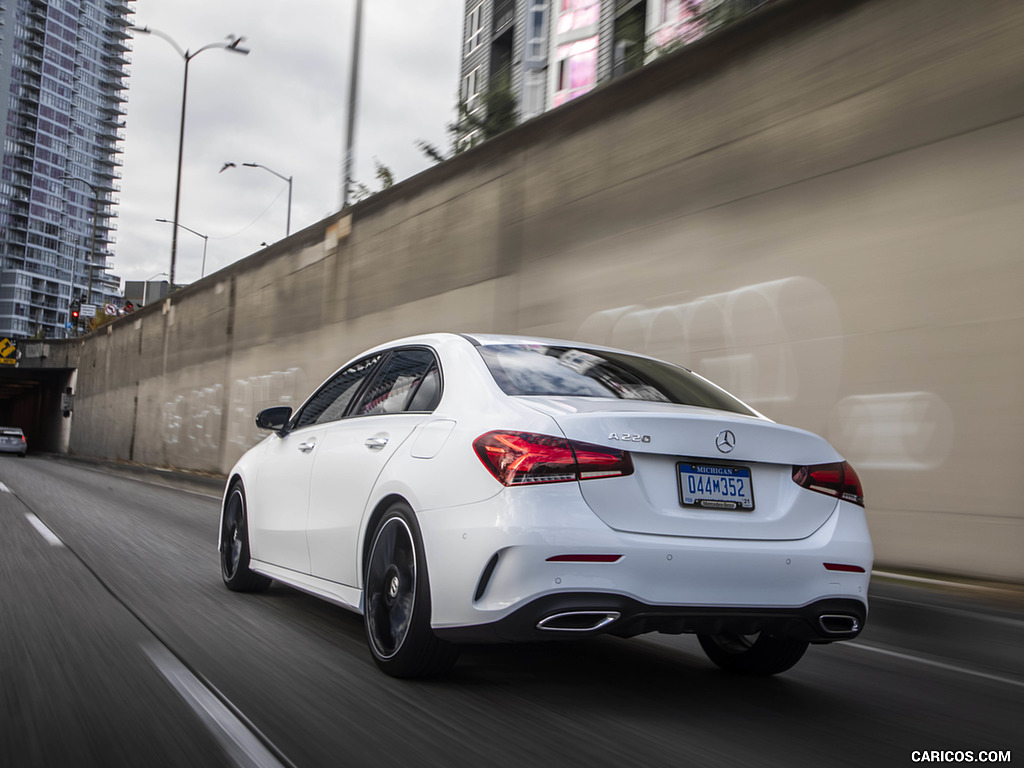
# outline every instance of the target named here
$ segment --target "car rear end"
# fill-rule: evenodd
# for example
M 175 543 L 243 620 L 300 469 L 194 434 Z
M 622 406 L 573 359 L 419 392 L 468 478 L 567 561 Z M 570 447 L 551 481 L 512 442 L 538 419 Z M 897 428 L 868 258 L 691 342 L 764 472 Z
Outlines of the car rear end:
M 863 508 L 863 494 L 855 471 L 820 436 L 771 422 L 696 374 L 657 361 L 606 350 L 478 339 L 480 356 L 506 396 L 531 413 L 529 429 L 490 429 L 473 440 L 476 457 L 502 488 L 493 498 L 447 514 L 448 524 L 477 541 L 475 579 L 459 604 L 441 596 L 457 585 L 440 585 L 434 629 L 453 640 L 525 640 L 608 632 L 625 637 L 649 631 L 752 634 L 764 631 L 819 643 L 855 637 L 862 630 L 867 614 L 867 590 L 873 556 Z
M 27 454 L 27 442 L 22 430 L 20 428 L 6 427 L 0 427 L 0 453 L 16 454 L 23 457 Z

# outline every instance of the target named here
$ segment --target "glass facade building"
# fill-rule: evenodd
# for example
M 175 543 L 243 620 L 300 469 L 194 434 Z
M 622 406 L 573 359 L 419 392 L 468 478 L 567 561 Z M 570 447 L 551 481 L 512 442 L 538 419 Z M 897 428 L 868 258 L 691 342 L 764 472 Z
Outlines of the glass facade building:
M 135 7 L 125 0 L 0 0 L 0 124 L 4 128 L 2 163 L 0 167 L 0 336 L 58 338 L 70 335 L 70 304 L 77 299 L 86 304 L 119 303 L 119 278 L 108 273 L 114 236 L 125 110 L 130 20 Z

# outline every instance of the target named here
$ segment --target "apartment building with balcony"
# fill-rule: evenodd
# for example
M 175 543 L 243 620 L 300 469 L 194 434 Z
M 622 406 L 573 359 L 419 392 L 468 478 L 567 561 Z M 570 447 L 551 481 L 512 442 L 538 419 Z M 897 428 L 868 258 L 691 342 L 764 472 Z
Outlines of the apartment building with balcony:
M 74 299 L 98 305 L 117 301 L 120 279 L 109 273 L 116 223 L 123 134 L 130 44 L 128 30 L 134 6 L 125 0 L 0 0 L 0 124 L 4 129 L 0 179 L 0 336 L 60 338 L 69 334 L 69 308 Z
M 601 83 L 639 67 L 670 50 L 694 41 L 758 8 L 772 0 L 466 0 L 463 31 L 460 100 L 472 114 L 487 111 L 487 94 L 503 88 L 512 89 L 519 123 L 587 93 Z M 470 125 L 456 137 L 457 147 L 464 148 L 483 138 Z

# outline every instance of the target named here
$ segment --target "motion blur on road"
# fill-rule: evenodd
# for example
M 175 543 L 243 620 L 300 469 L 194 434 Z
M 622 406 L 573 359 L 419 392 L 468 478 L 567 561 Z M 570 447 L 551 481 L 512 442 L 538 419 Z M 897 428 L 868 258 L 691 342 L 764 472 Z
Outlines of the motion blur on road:
M 220 489 L 215 479 L 100 465 L 47 456 L 0 460 L 0 681 L 0 765 L 19 766 L 520 766 L 525 764 L 574 766 L 739 765 L 761 766 L 908 765 L 933 751 L 1022 760 L 1024 747 L 1020 721 L 1024 696 L 1024 593 L 1011 587 L 925 583 L 875 575 L 869 625 L 857 642 L 812 647 L 801 665 L 771 680 L 730 676 L 711 666 L 692 637 L 652 635 L 629 640 L 602 638 L 580 643 L 472 648 L 447 678 L 425 682 L 402 682 L 382 675 L 371 662 L 359 616 L 279 585 L 264 594 L 240 596 L 222 588 L 215 545 Z

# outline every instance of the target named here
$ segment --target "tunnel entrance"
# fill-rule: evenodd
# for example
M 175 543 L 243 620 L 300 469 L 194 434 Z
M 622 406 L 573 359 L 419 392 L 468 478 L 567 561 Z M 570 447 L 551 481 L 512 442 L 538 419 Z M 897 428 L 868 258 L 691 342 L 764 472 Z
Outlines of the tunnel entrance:
M 29 452 L 49 452 L 66 453 L 70 431 L 70 419 L 64 416 L 67 399 L 63 396 L 71 393 L 74 383 L 75 369 L 9 367 L 4 366 L 0 371 L 0 426 L 20 427 L 25 434 Z

